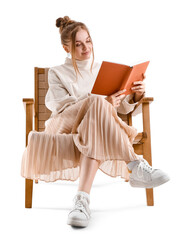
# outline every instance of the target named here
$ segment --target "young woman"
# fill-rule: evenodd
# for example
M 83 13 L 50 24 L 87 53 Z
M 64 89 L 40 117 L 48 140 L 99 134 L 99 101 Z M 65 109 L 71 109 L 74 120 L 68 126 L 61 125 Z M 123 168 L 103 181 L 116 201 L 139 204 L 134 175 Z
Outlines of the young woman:
M 123 91 L 119 91 L 109 96 L 103 96 L 90 94 L 92 88 L 101 64 L 94 62 L 94 56 L 93 43 L 88 29 L 84 23 L 71 20 L 68 16 L 56 19 L 56 25 L 59 29 L 61 36 L 61 42 L 64 49 L 68 54 L 64 64 L 50 68 L 48 74 L 49 88 L 45 99 L 45 103 L 48 109 L 52 110 L 52 115 L 46 122 L 45 132 L 37 133 L 33 131 L 29 133 L 29 142 L 23 158 L 22 175 L 32 179 L 38 179 L 48 181 L 54 181 L 60 179 L 74 181 L 79 178 L 79 185 L 78 190 L 74 198 L 74 205 L 68 216 L 68 224 L 75 226 L 86 227 L 89 222 L 91 213 L 89 208 L 90 198 L 90 192 L 94 178 L 98 168 L 108 175 L 114 177 L 120 176 L 125 179 L 129 179 L 131 186 L 136 187 L 152 188 L 161 185 L 169 180 L 168 176 L 159 169 L 153 169 L 144 158 L 134 153 L 132 144 L 137 133 L 135 128 L 129 126 L 118 117 L 117 112 L 124 114 L 131 112 L 139 100 L 144 96 L 145 90 L 145 85 L 143 81 L 137 82 L 133 89 L 133 94 L 127 96 L 123 94 Z

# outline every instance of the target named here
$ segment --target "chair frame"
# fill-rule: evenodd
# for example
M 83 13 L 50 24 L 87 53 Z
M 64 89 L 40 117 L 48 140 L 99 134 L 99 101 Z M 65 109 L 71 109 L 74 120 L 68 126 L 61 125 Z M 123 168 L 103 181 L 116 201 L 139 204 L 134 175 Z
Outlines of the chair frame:
M 142 110 L 143 133 L 138 133 L 133 143 L 133 147 L 136 154 L 143 155 L 143 158 L 147 160 L 152 167 L 151 141 L 150 120 L 150 104 L 155 100 L 151 97 L 143 97 L 138 103 L 135 107 L 133 111 L 128 114 L 122 114 L 118 113 L 118 116 L 129 125 L 132 126 L 132 116 L 136 114 L 136 112 Z M 38 123 L 39 117 L 38 107 L 39 101 L 38 90 L 39 78 L 39 74 L 45 74 L 45 68 L 41 68 L 35 67 L 34 69 L 35 83 L 35 100 L 32 98 L 23 98 L 23 102 L 26 114 L 26 147 L 28 144 L 28 136 L 29 132 L 33 130 L 33 116 L 35 121 L 35 130 L 38 131 L 39 129 Z M 33 183 L 33 179 L 25 179 L 25 208 L 32 208 Z M 147 206 L 154 206 L 154 202 L 153 189 L 146 189 Z M 35 180 L 35 184 L 39 181 Z

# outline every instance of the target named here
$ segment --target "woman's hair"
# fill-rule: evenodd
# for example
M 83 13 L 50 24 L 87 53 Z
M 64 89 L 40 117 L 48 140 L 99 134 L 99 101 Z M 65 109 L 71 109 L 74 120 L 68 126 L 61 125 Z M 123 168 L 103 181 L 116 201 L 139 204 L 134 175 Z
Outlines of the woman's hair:
M 84 23 L 75 21 L 70 19 L 68 16 L 64 16 L 63 18 L 58 18 L 56 21 L 56 25 L 59 29 L 59 31 L 61 35 L 61 44 L 64 45 L 68 46 L 68 45 L 71 40 L 72 44 L 72 49 L 71 54 L 72 58 L 72 62 L 77 76 L 78 72 L 81 75 L 79 71 L 78 67 L 75 60 L 75 55 L 76 43 L 75 45 L 76 39 L 76 35 L 78 31 L 82 29 L 87 31 L 92 43 L 92 40 L 88 29 Z M 91 71 L 92 73 L 92 69 L 94 60 L 94 54 L 93 47 L 92 45 L 92 50 L 93 58 L 91 66 Z

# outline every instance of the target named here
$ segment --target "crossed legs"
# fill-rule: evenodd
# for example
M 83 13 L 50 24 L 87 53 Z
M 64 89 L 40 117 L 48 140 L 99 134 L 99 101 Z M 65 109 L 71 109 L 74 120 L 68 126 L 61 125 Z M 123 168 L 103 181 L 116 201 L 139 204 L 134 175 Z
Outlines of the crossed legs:
M 99 163 L 99 161 L 92 158 L 86 157 L 85 155 L 81 154 L 80 159 L 80 169 L 79 184 L 78 191 L 83 191 L 88 193 L 89 195 L 90 193 L 90 192 L 94 178 L 98 169 L 100 161 Z

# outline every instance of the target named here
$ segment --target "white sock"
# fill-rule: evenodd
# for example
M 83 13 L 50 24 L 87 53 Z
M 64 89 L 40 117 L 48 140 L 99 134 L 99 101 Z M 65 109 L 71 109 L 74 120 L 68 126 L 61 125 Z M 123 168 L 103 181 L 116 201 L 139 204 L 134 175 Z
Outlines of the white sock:
M 89 203 L 90 201 L 90 194 L 89 194 L 86 192 L 82 191 L 78 191 L 77 194 L 83 194 L 87 199 L 88 197 Z
M 133 161 L 132 161 L 127 164 L 128 169 L 131 171 L 132 171 L 133 167 L 137 164 L 137 160 Z

